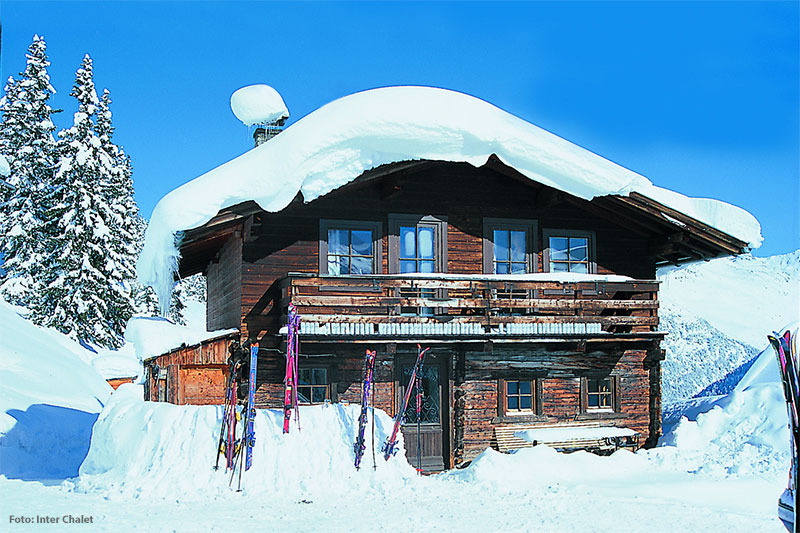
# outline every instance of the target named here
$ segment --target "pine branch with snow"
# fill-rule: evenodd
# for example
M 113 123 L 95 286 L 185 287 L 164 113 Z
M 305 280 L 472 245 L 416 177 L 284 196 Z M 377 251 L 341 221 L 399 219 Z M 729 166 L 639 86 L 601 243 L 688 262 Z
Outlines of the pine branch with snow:
M 38 293 L 42 261 L 48 245 L 47 236 L 42 233 L 44 219 L 48 216 L 50 194 L 55 166 L 58 159 L 57 146 L 53 134 L 55 127 L 51 119 L 52 114 L 58 112 L 50 107 L 49 101 L 55 91 L 51 84 L 47 68 L 50 64 L 47 57 L 45 40 L 36 35 L 26 54 L 26 67 L 16 80 L 10 76 L 4 88 L 4 96 L 0 102 L 2 117 L 0 124 L 0 152 L 8 163 L 8 174 L 5 178 L 5 185 L 0 187 L 0 202 L 3 206 L 0 216 L 0 249 L 4 259 L 0 293 L 9 302 L 26 305 Z

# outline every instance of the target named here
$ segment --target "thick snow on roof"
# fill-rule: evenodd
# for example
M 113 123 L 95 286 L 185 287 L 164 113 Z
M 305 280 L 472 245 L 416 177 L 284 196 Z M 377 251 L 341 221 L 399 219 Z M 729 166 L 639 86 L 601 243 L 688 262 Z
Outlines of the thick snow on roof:
M 757 247 L 761 242 L 760 226 L 754 217 L 742 209 L 716 200 L 691 198 L 655 186 L 646 178 L 472 96 L 448 90 L 428 87 L 386 87 L 349 95 L 328 104 L 306 116 L 269 141 L 189 182 L 166 195 L 154 209 L 138 265 L 139 279 L 155 288 L 162 302 L 168 301 L 179 257 L 176 245 L 176 233 L 204 225 L 223 208 L 253 199 L 265 211 L 275 212 L 285 208 L 300 190 L 306 202 L 311 201 L 353 180 L 365 171 L 389 163 L 410 160 L 439 160 L 483 165 L 492 154 L 531 179 L 585 199 L 612 194 L 625 195 L 635 191 L 666 204 Z
M 234 115 L 248 127 L 257 124 L 270 124 L 289 117 L 289 112 L 280 94 L 273 88 L 264 84 L 257 84 L 244 87 L 239 89 L 232 94 L 230 104 Z

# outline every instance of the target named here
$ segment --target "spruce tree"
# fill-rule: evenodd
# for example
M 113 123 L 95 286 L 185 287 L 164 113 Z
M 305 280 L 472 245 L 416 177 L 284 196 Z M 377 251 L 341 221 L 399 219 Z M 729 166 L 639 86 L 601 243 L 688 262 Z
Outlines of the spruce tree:
M 2 120 L 0 124 L 0 151 L 9 163 L 10 175 L 4 179 L 8 185 L 0 185 L 0 201 L 2 205 L 0 212 L 0 251 L 3 255 L 3 274 L 0 292 L 6 300 L 18 304 L 27 305 L 38 295 L 43 274 L 42 266 L 46 251 L 50 244 L 48 235 L 42 232 L 47 215 L 55 165 L 58 159 L 56 142 L 53 136 L 55 128 L 50 116 L 55 112 L 48 103 L 54 92 L 47 70 L 49 66 L 44 39 L 35 35 L 26 55 L 26 67 L 18 79 L 8 78 L 0 105 Z
M 113 187 L 117 154 L 108 154 L 96 126 L 97 115 L 102 107 L 94 86 L 92 59 L 87 54 L 76 74 L 76 80 L 70 95 L 76 98 L 79 104 L 72 127 L 60 133 L 58 143 L 60 159 L 54 178 L 53 209 L 45 230 L 54 238 L 46 264 L 46 283 L 33 308 L 33 318 L 38 323 L 56 328 L 76 339 L 110 347 L 119 347 L 122 343 L 122 334 L 125 324 L 132 314 L 129 280 L 125 265 L 130 261 L 120 250 L 120 237 L 117 232 L 121 214 L 118 208 L 109 202 L 109 195 Z M 109 130 L 102 126 L 101 134 L 108 135 Z

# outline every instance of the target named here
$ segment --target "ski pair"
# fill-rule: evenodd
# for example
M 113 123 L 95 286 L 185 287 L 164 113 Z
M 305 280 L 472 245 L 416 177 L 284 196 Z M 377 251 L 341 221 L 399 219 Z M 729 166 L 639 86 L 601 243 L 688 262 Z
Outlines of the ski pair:
M 288 307 L 286 370 L 284 382 L 285 386 L 283 413 L 284 411 L 283 433 L 288 433 L 292 411 L 294 410 L 295 418 L 299 430 L 299 413 L 297 393 L 300 319 L 294 304 L 290 303 Z
M 224 452 L 226 459 L 226 471 L 231 470 L 231 484 L 239 461 L 239 483 L 238 490 L 241 490 L 241 484 L 242 460 L 244 460 L 244 470 L 249 470 L 252 465 L 253 449 L 255 442 L 254 420 L 256 413 L 254 397 L 256 386 L 258 346 L 251 346 L 249 352 L 247 400 L 243 406 L 241 412 L 237 412 L 236 406 L 242 394 L 241 388 L 247 356 L 246 343 L 244 348 L 236 344 L 231 346 L 230 350 L 231 354 L 228 361 L 229 373 L 226 388 L 225 401 L 218 445 L 217 459 L 214 469 L 219 469 L 219 455 Z M 237 421 L 244 415 L 244 423 L 237 439 Z
M 364 378 L 362 384 L 362 390 L 361 409 L 359 419 L 359 427 L 357 436 L 354 444 L 355 458 L 355 467 L 358 471 L 366 447 L 364 434 L 368 416 L 367 415 L 370 392 L 370 388 L 372 385 L 376 353 L 375 351 L 366 350 Z M 374 437 L 374 406 L 372 411 L 373 419 L 373 439 Z M 374 457 L 374 444 L 373 446 L 373 459 Z M 374 393 L 373 395 L 373 403 L 374 401 Z
M 384 459 L 388 461 L 389 458 L 397 453 L 398 435 L 399 430 L 404 418 L 410 396 L 415 384 L 418 391 L 417 400 L 417 414 L 418 426 L 420 417 L 421 405 L 421 383 L 416 380 L 419 373 L 421 380 L 421 370 L 425 354 L 430 348 L 423 349 L 418 344 L 418 355 L 413 368 L 404 397 L 403 402 L 396 413 L 392 433 L 382 447 L 382 451 L 384 454 Z
M 777 356 L 790 423 L 792 442 L 792 458 L 790 475 L 789 494 L 794 496 L 792 510 L 794 515 L 792 522 L 794 531 L 798 531 L 798 468 L 800 464 L 800 418 L 799 414 L 800 408 L 800 368 L 798 364 L 797 343 L 797 334 L 793 337 L 790 330 L 786 330 L 782 336 L 777 333 L 768 336 L 770 343 L 775 351 Z M 779 501 L 779 508 L 783 502 Z
M 217 456 L 214 470 L 218 470 L 220 455 L 224 454 L 226 459 L 226 471 L 233 468 L 235 455 L 235 440 L 237 416 L 236 409 L 240 376 L 244 360 L 242 347 L 237 343 L 232 343 L 229 348 L 228 369 L 228 374 L 225 391 L 223 414 L 217 448 Z

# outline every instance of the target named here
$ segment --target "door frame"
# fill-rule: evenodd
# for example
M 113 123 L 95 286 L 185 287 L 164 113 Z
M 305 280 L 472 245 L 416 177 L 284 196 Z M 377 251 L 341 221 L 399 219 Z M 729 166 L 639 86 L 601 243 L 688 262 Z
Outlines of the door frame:
M 451 413 L 450 398 L 450 360 L 451 354 L 449 350 L 432 350 L 425 355 L 425 361 L 431 361 L 439 367 L 440 417 L 440 425 L 442 447 L 441 451 L 443 468 L 447 469 L 451 468 L 451 450 L 450 419 Z M 393 368 L 394 388 L 395 393 L 393 407 L 396 416 L 399 411 L 399 406 L 403 398 L 403 389 L 408 383 L 403 381 L 402 370 L 403 366 L 409 366 L 414 364 L 417 354 L 413 352 L 398 352 L 395 356 Z M 414 431 L 416 431 L 416 424 L 412 424 Z M 402 424 L 401 430 L 406 426 Z M 408 401 L 411 403 L 412 397 Z

